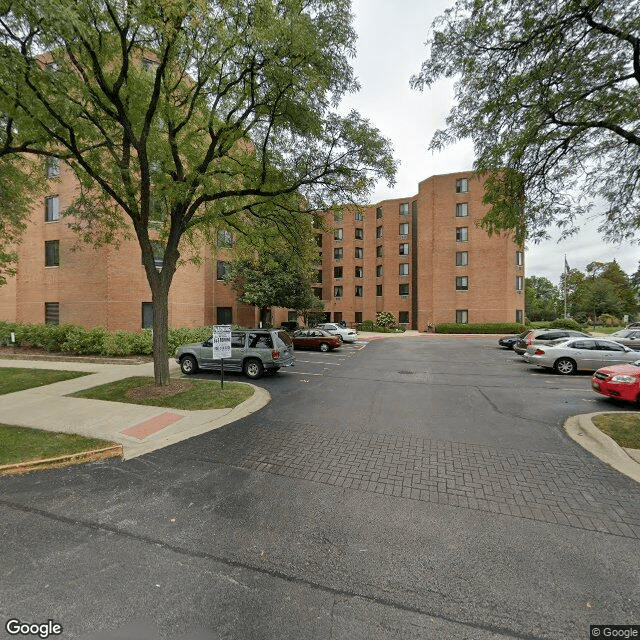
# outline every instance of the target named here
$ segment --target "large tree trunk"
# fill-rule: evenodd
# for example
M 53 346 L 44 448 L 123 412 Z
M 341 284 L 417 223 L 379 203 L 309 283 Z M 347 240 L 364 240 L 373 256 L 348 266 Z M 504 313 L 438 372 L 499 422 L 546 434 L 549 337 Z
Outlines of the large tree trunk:
M 153 316 L 153 351 L 155 386 L 166 386 L 170 383 L 168 343 L 168 290 L 160 286 L 157 291 L 152 290 Z

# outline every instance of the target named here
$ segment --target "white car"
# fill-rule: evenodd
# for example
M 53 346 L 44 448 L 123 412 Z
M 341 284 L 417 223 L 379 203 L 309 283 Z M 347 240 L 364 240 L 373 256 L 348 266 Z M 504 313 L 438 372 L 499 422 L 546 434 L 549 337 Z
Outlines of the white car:
M 324 323 L 316 326 L 316 327 L 325 331 L 332 335 L 336 335 L 340 336 L 343 342 L 355 342 L 358 336 L 356 332 L 352 329 L 341 327 L 340 325 L 333 323 Z

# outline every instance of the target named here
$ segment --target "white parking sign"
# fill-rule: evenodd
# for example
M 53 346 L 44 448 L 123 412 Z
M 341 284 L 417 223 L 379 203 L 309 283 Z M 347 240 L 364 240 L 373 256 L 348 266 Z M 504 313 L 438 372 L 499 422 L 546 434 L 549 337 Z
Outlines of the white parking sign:
M 213 344 L 213 358 L 216 359 L 231 358 L 231 325 L 216 325 L 214 328 L 212 346 Z

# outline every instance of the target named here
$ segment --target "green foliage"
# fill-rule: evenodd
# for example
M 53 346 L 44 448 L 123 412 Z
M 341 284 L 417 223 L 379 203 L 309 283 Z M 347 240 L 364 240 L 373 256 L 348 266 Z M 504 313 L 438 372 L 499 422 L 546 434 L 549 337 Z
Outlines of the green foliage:
M 619 326 L 623 324 L 621 320 L 612 315 L 608 314 L 601 314 L 597 319 L 598 324 L 606 326 Z
M 552 284 L 548 279 L 543 277 L 532 276 L 525 279 L 525 311 L 526 317 L 532 321 L 545 320 L 552 320 L 557 317 L 561 302 L 561 295 L 559 289 Z
M 514 230 L 517 241 L 547 237 L 547 228 L 555 223 L 566 236 L 575 231 L 577 216 L 588 211 L 595 197 L 607 204 L 599 231 L 607 238 L 617 240 L 633 237 L 638 228 L 640 141 L 638 134 L 638 3 L 618 0 L 592 2 L 537 0 L 458 0 L 434 22 L 428 36 L 429 55 L 412 83 L 416 88 L 432 87 L 440 78 L 455 78 L 456 103 L 447 117 L 445 129 L 434 134 L 430 148 L 439 149 L 465 138 L 472 138 L 476 155 L 475 170 L 487 179 L 486 199 L 493 205 L 483 224 L 491 231 Z
M 458 323 L 442 323 L 435 326 L 435 333 L 452 334 L 520 334 L 525 330 L 526 326 L 516 323 L 470 323 L 466 324 Z
M 375 324 L 381 327 L 387 328 L 393 326 L 397 324 L 396 317 L 392 313 L 388 312 L 381 311 L 376 314 L 376 319 Z
M 571 329 L 579 331 L 582 331 L 585 327 L 575 320 L 570 318 L 564 319 L 565 318 L 560 318 L 548 324 L 548 328 L 562 328 Z
M 105 328 L 99 327 L 88 329 L 78 326 L 74 326 L 67 332 L 65 341 L 61 346 L 62 351 L 74 353 L 79 355 L 94 354 L 98 354 L 102 352 L 102 346 L 105 338 L 108 332 Z

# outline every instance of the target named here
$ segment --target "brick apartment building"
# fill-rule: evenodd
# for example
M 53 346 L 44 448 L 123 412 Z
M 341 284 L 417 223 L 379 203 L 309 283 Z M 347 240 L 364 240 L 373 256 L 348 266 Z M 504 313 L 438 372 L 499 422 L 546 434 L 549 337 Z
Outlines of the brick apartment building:
M 328 319 L 355 322 L 375 318 L 378 311 L 392 312 L 402 325 L 425 332 L 429 324 L 449 322 L 522 322 L 524 318 L 524 252 L 507 235 L 491 237 L 476 225 L 489 208 L 482 204 L 484 184 L 467 173 L 432 176 L 419 184 L 418 194 L 412 197 L 388 200 L 365 208 L 363 212 L 332 220 L 334 233 L 317 234 L 322 258 L 315 293 L 324 300 Z
M 391 311 L 404 326 L 424 331 L 428 325 L 443 322 L 488 322 L 523 321 L 524 312 L 524 253 L 508 237 L 490 237 L 475 224 L 487 210 L 482 203 L 483 185 L 466 173 L 435 176 L 420 183 L 417 196 L 386 201 L 365 208 L 361 214 L 345 213 L 340 221 L 326 214 L 334 232 L 317 234 L 321 259 L 315 293 L 324 301 L 327 319 L 352 323 L 375 318 L 377 311 Z M 48 164 L 49 195 L 33 204 L 28 227 L 18 251 L 17 275 L 0 288 L 0 319 L 7 321 L 65 323 L 136 331 L 151 325 L 151 296 L 136 240 L 124 240 L 118 249 L 109 246 L 97 249 L 81 244 L 60 213 L 74 201 L 77 191 L 75 179 L 64 165 Z M 246 326 L 257 326 L 259 309 L 238 303 L 234 292 L 220 280 L 224 272 L 224 250 L 206 252 L 200 265 L 184 264 L 175 274 L 169 297 L 169 324 L 173 327 L 191 327 L 231 322 Z M 285 309 L 273 309 L 273 324 L 295 319 L 295 313 Z

